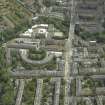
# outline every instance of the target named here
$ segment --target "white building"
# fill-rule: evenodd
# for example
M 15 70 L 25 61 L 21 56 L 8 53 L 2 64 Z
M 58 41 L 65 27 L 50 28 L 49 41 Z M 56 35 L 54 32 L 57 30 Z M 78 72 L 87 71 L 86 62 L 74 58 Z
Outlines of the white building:
M 57 57 L 61 57 L 63 53 L 61 52 L 59 52 L 51 51 L 51 54 L 55 55 Z

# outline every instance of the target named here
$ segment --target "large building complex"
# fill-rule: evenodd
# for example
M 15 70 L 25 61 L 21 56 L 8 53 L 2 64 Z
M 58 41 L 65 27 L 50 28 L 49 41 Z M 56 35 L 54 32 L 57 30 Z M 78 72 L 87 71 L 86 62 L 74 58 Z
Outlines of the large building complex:
M 101 32 L 105 31 L 103 25 L 104 21 L 105 5 L 105 0 L 18 0 L 19 3 L 23 5 L 23 7 L 32 12 L 33 12 L 32 23 L 28 28 L 18 32 L 16 37 L 8 38 L 7 39 L 1 34 L 5 40 L 0 43 L 1 47 L 0 46 L 0 67 L 2 67 L 0 70 L 0 105 L 105 105 L 105 41 L 100 43 L 95 38 L 97 34 L 102 36 Z M 88 38 L 88 34 L 94 36 L 93 40 Z M 80 34 L 76 34 L 76 27 L 77 29 Z M 38 10 L 34 11 L 34 9 L 36 10 L 35 5 Z M 82 36 L 86 36 L 86 40 Z M 8 88 L 9 83 L 11 86 Z M 14 100 L 11 103 L 10 100 Z M 7 104 L 4 103 L 7 101 Z M 4 61 L 2 60 L 4 57 Z

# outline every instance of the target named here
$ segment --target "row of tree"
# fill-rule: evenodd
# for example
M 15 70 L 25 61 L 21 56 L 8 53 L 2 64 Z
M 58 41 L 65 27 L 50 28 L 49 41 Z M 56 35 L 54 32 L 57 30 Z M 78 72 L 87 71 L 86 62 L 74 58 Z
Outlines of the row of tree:
M 5 30 L 0 32 L 0 44 L 4 43 L 14 38 L 17 38 L 19 34 L 23 32 L 28 29 L 28 27 L 32 26 L 30 25 L 32 24 L 27 21 L 26 21 L 22 23 L 21 23 L 14 28 L 12 29 L 13 28 L 7 29 Z
M 0 105 L 13 105 L 14 101 L 14 92 L 13 83 L 10 79 L 9 68 L 7 64 L 6 65 L 5 52 L 4 48 L 0 47 Z
M 95 33 L 84 32 L 80 33 L 77 35 L 79 36 L 85 40 L 95 40 L 100 43 L 105 43 L 105 32 L 97 33 L 99 32 Z

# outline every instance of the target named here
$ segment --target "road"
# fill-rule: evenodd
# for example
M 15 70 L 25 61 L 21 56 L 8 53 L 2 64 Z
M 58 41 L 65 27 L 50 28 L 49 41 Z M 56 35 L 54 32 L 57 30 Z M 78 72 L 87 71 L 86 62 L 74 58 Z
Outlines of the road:
M 64 105 L 69 105 L 70 99 L 71 101 L 70 94 L 68 94 L 70 90 L 70 82 L 72 78 L 70 76 L 70 71 L 71 73 L 70 69 L 71 71 L 70 65 L 72 61 L 71 56 L 72 58 L 72 42 L 74 38 L 74 26 L 75 28 L 74 20 L 75 10 L 74 12 L 75 9 L 74 0 L 69 1 L 72 3 L 70 3 L 71 5 L 70 9 L 71 13 L 70 24 L 69 32 L 69 36 L 66 44 L 66 48 L 65 61 L 65 78 L 66 82 L 65 89 L 65 94 Z

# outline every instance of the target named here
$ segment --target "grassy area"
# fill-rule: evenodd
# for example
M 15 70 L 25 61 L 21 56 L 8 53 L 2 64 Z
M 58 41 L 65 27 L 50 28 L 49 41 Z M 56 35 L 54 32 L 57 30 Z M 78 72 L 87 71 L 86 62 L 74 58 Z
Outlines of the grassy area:
M 24 89 L 23 98 L 22 102 L 26 105 L 32 105 L 34 101 L 35 96 L 34 98 L 35 94 L 36 84 L 36 79 L 32 79 L 32 80 L 27 82 Z
M 5 28 L 7 29 L 4 28 L 4 30 L 0 32 L 0 43 L 6 42 L 7 41 L 18 36 L 19 33 L 25 30 L 29 27 L 30 27 L 32 15 L 31 13 L 24 9 L 24 7 L 17 3 L 16 0 L 1 0 L 0 2 L 2 6 L 0 8 L 0 17 L 1 17 L 0 19 L 4 19 L 2 20 L 6 22 L 4 23 L 8 25 L 9 26 Z M 4 8 L 5 7 L 7 8 Z M 11 27 L 12 26 L 14 27 Z
M 59 100 L 60 104 L 58 105 L 64 105 L 64 101 L 65 91 L 65 83 L 64 79 L 61 79 L 61 83 L 60 92 L 60 99 L 59 97 L 60 101 Z
M 75 79 L 71 81 L 71 93 L 74 97 L 76 94 L 76 80 Z
M 85 101 L 81 99 L 81 101 L 80 99 L 77 103 L 77 105 L 86 105 L 86 101 Z
M 5 68 L 5 69 L 0 70 L 0 84 L 1 88 L 0 89 L 1 89 L 0 94 L 0 105 L 13 105 L 15 100 L 14 97 L 15 99 L 14 89 L 13 82 L 10 81 L 10 76 L 8 72 L 7 73 L 8 69 L 9 68 Z
M 90 88 L 94 87 L 94 81 L 92 79 L 88 78 L 84 78 L 82 82 L 82 88 Z
M 25 8 L 18 3 L 16 2 L 18 1 L 12 0 L 5 0 L 3 3 L 3 0 L 1 0 L 1 4 L 6 6 L 8 8 L 1 8 L 0 10 L 0 14 L 1 12 L 0 16 L 5 16 L 9 18 L 11 22 L 12 22 L 16 25 L 20 23 L 21 22 L 26 21 L 24 20 L 29 20 L 32 16 L 32 14 L 24 9 Z
M 62 33 L 63 31 L 64 37 L 63 39 L 68 37 L 69 27 L 69 23 L 65 21 L 62 21 L 56 18 L 46 17 L 41 16 L 40 18 L 39 16 L 39 20 L 38 18 L 37 23 L 41 24 L 40 23 L 50 24 L 54 24 L 54 26 L 55 28 L 60 30 Z
M 54 86 L 50 83 L 51 78 L 45 78 L 43 82 L 42 96 L 41 105 L 46 105 L 48 97 L 50 97 L 50 93 L 54 92 L 53 91 Z
M 5 43 L 10 40 L 14 38 L 18 37 L 19 33 L 27 29 L 30 25 L 30 21 L 31 15 L 26 11 L 18 4 L 17 3 L 15 0 L 0 0 L 0 5 L 1 3 L 0 10 L 0 17 L 3 17 L 1 18 L 0 19 L 5 19 L 2 21 L 8 22 L 5 24 L 8 24 L 8 28 L 7 26 L 6 29 L 2 31 L 0 31 L 0 46 L 2 46 L 2 43 Z M 7 65 L 5 55 L 6 55 L 5 53 L 5 49 L 1 47 L 0 48 L 0 105 L 14 105 L 15 99 L 14 100 L 15 96 L 14 87 L 14 83 L 11 78 L 9 72 L 9 65 Z M 12 28 L 14 27 L 10 27 L 14 25 L 16 27 Z M 12 68 L 12 65 L 11 66 Z
M 29 49 L 29 53 L 28 57 L 33 60 L 41 60 L 45 58 L 46 57 L 46 53 L 45 50 L 41 49 L 43 50 L 35 50 L 31 49 L 30 51 Z
M 95 95 L 96 93 L 96 86 L 95 82 L 92 78 L 86 77 L 85 76 L 82 82 L 82 87 L 85 93 L 85 95 Z
M 57 5 L 57 3 L 52 0 L 43 0 L 43 4 L 47 7 L 49 7 L 53 5 Z
M 58 36 L 53 36 L 52 38 L 56 40 L 64 40 L 65 38 L 65 36 L 60 37 Z
M 95 40 L 100 43 L 105 43 L 105 32 L 99 33 L 91 33 L 87 32 L 83 32 L 77 35 L 79 36 L 83 39 L 86 40 Z
M 43 49 L 35 50 L 37 49 L 31 49 L 30 48 L 29 53 L 33 54 L 33 53 L 37 54 L 41 54 L 46 51 Z
M 28 29 L 29 25 L 30 26 L 28 22 L 28 21 L 24 23 L 21 23 L 18 25 L 13 29 L 7 29 L 1 32 L 0 33 L 0 44 L 4 43 L 14 38 L 16 38 L 20 35 L 18 34 L 21 33 Z
M 97 81 L 93 81 L 95 82 L 95 86 L 98 87 L 104 87 L 105 85 L 104 80 L 95 80 Z
M 15 96 L 14 91 L 14 87 L 13 82 L 9 79 L 11 79 L 10 76 L 9 71 L 9 67 L 6 63 L 5 53 L 5 49 L 1 47 L 0 48 L 0 105 L 13 105 L 14 103 L 14 94 Z

